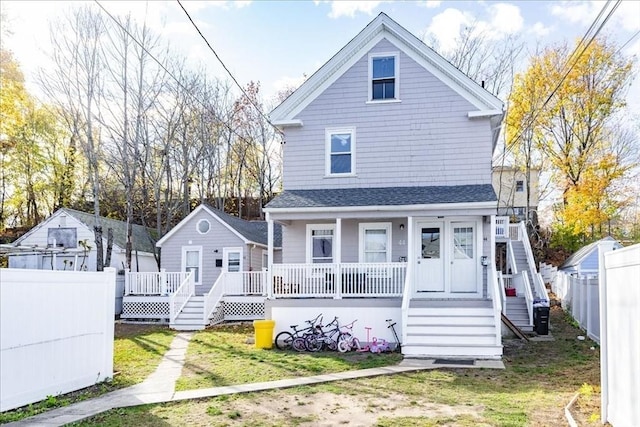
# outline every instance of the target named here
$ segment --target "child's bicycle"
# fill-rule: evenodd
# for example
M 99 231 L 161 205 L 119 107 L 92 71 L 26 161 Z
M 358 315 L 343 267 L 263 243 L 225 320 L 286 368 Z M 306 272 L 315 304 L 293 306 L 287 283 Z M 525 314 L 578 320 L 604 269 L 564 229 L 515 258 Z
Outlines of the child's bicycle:
M 341 327 L 347 330 L 339 341 L 337 346 L 338 352 L 344 353 L 353 350 L 361 350 L 360 342 L 358 338 L 354 336 L 352 332 L 354 324 L 357 320 L 355 320 L 347 325 Z
M 338 321 L 338 317 L 334 317 L 334 319 L 328 324 L 324 326 L 317 324 L 315 333 L 310 334 L 305 337 L 305 346 L 308 351 L 312 352 L 316 352 L 326 348 L 326 349 L 334 351 L 338 349 L 338 343 L 342 340 L 347 338 L 346 333 L 342 331 Z
M 304 321 L 309 325 L 302 329 L 297 329 L 298 325 L 292 325 L 290 326 L 294 333 L 287 331 L 283 331 L 276 335 L 275 342 L 276 349 L 285 350 L 292 348 L 298 351 L 305 351 L 305 342 L 304 338 L 315 331 L 317 325 L 322 323 L 322 314 L 320 314 L 314 319 Z

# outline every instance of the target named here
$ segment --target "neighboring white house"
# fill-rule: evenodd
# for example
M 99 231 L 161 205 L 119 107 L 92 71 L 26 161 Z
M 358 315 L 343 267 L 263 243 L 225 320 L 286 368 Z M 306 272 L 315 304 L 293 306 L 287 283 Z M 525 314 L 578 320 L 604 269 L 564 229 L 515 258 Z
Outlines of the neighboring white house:
M 96 250 L 94 230 L 95 215 L 67 208 L 62 208 L 12 243 L 3 245 L 3 251 L 8 256 L 9 268 L 19 268 L 82 271 L 96 271 Z M 155 256 L 154 238 L 150 229 L 134 224 L 132 238 L 132 271 L 158 271 L 158 265 Z M 101 217 L 100 222 L 103 229 L 103 246 L 106 254 L 108 228 L 113 230 L 113 243 L 111 263 L 104 267 L 112 267 L 120 271 L 125 270 L 127 222 Z
M 510 216 L 514 222 L 530 220 L 536 221 L 535 213 L 539 203 L 539 170 L 533 168 L 529 174 L 529 182 L 528 186 L 526 173 L 517 168 L 506 166 L 498 166 L 493 168 L 492 181 L 494 189 L 498 197 L 498 215 Z M 527 190 L 529 190 L 530 197 L 527 202 Z M 530 213 L 527 219 L 527 207 Z
M 494 266 L 496 197 L 492 184 L 492 158 L 504 112 L 502 101 L 477 84 L 384 13 L 380 14 L 271 113 L 270 120 L 284 131 L 286 143 L 283 147 L 283 192 L 264 208 L 271 230 L 282 224 L 282 265 L 271 258 L 272 292 L 266 310 L 280 330 L 318 313 L 341 315 L 346 323 L 354 318 L 393 339 L 383 319 L 394 318 L 402 332 L 402 352 L 408 356 L 501 357 L 502 351 L 500 324 L 500 303 Z
M 157 242 L 157 247 L 161 249 L 161 269 L 173 272 L 193 272 L 197 295 L 203 295 L 209 291 L 223 270 L 231 272 L 246 271 L 260 271 L 267 266 L 267 223 L 263 221 L 249 221 L 231 215 L 205 204 L 201 204 Z M 275 243 L 276 259 L 280 259 L 280 235 L 278 227 Z

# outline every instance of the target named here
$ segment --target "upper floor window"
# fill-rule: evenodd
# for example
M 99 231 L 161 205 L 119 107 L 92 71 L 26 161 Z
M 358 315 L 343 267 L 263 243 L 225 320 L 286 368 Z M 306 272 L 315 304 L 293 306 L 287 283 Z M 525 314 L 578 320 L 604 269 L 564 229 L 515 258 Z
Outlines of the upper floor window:
M 378 54 L 370 56 L 369 69 L 369 78 L 370 82 L 369 93 L 369 100 L 373 101 L 398 100 L 398 53 L 391 54 Z
M 355 170 L 355 129 L 331 129 L 326 131 L 326 175 L 342 175 L 353 174 Z
M 56 228 L 48 228 L 47 245 L 53 247 L 76 248 L 78 243 L 77 234 L 77 228 L 58 227 Z
M 524 181 L 520 180 L 517 180 L 516 183 L 516 192 L 523 192 L 524 190 Z

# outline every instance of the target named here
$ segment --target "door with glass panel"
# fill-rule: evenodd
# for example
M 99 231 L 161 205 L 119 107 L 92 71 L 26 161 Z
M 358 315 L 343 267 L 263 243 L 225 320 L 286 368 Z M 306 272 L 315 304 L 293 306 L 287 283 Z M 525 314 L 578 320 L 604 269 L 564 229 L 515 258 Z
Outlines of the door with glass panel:
M 243 277 L 242 248 L 238 247 L 236 248 L 223 248 L 223 269 L 226 273 L 226 291 L 230 294 L 240 294 L 244 293 L 243 286 Z
M 418 246 L 417 251 L 418 255 L 416 277 L 416 288 L 417 292 L 445 292 L 444 274 L 443 232 L 443 223 L 423 222 L 418 221 L 416 226 L 418 234 L 417 242 Z
M 451 227 L 452 231 L 451 236 L 452 241 L 451 244 L 452 251 L 451 258 L 451 293 L 468 293 L 477 291 L 477 271 L 478 265 L 476 249 L 476 230 L 475 223 L 469 222 L 452 222 Z

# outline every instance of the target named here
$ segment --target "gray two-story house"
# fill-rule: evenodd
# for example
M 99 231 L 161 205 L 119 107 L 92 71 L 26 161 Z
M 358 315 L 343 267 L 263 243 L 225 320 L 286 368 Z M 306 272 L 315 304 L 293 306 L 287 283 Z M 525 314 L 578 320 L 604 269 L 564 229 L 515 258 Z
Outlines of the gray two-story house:
M 322 312 L 326 320 L 338 316 L 345 324 L 357 318 L 355 334 L 366 341 L 365 327 L 372 335 L 394 341 L 385 321 L 392 318 L 401 332 L 403 353 L 408 356 L 454 356 L 496 358 L 502 355 L 499 293 L 494 265 L 496 197 L 492 184 L 492 158 L 503 116 L 503 103 L 382 12 L 271 113 L 270 120 L 284 131 L 283 160 L 283 192 L 265 207 L 269 236 L 270 279 L 266 315 L 276 321 L 276 332 Z M 273 263 L 274 224 L 282 225 L 282 263 Z

